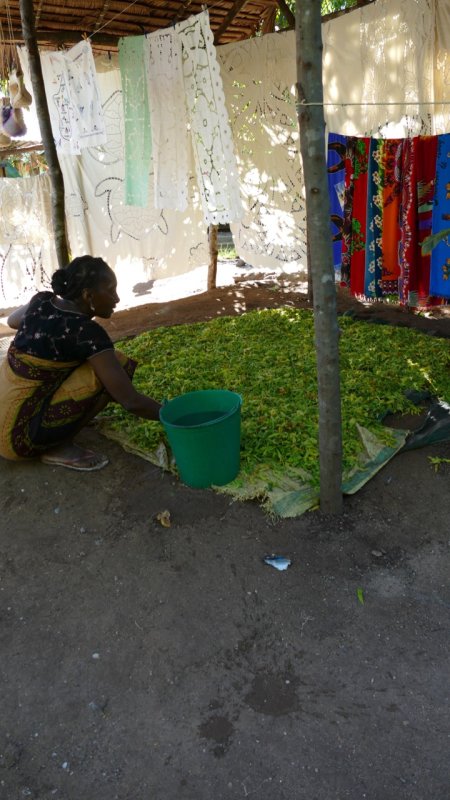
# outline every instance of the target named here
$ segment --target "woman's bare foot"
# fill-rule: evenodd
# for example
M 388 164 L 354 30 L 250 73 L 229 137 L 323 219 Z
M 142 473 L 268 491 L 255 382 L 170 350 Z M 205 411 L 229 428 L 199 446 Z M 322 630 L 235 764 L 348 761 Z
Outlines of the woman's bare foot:
M 41 456 L 41 462 L 53 466 L 59 466 L 79 471 L 93 471 L 101 469 L 109 463 L 107 457 L 73 443 L 62 445 L 50 449 Z

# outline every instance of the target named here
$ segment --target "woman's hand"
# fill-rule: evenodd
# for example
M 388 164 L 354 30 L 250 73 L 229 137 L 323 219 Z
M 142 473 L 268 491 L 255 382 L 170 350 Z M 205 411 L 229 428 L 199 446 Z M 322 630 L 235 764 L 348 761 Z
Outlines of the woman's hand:
M 154 420 L 159 420 L 160 403 L 136 391 L 129 377 L 117 358 L 114 350 L 107 350 L 90 358 L 89 363 L 107 392 L 115 402 L 120 403 L 127 411 L 141 417 Z

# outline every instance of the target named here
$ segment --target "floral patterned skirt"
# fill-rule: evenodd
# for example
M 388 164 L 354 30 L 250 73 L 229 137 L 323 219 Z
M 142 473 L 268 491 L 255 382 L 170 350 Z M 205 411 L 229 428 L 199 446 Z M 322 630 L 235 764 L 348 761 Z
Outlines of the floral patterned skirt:
M 49 361 L 21 352 L 11 344 L 6 357 L 0 365 L 0 456 L 12 460 L 36 457 L 46 450 L 70 439 L 79 429 L 83 419 L 89 415 L 104 389 L 89 363 Z M 120 362 L 131 379 L 136 366 L 135 362 L 116 350 L 115 352 Z

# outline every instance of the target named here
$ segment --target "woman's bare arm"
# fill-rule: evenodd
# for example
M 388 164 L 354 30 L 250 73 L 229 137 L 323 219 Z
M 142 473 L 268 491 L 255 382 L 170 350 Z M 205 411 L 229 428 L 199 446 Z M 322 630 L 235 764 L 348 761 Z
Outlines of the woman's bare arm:
M 115 401 L 119 403 L 129 412 L 148 419 L 158 420 L 161 403 L 136 391 L 130 379 L 118 360 L 113 350 L 107 350 L 89 359 L 89 363 L 108 394 Z

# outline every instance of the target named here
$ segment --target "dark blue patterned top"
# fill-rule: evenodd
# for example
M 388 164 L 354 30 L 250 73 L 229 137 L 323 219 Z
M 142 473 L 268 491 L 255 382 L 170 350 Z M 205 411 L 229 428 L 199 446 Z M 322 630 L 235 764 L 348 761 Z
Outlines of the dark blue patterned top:
M 29 307 L 14 339 L 14 345 L 21 351 L 39 358 L 57 362 L 74 361 L 82 362 L 99 353 L 106 350 L 114 349 L 114 345 L 105 330 L 96 322 L 83 313 L 63 310 L 56 307 L 53 302 L 55 295 L 50 292 L 40 292 L 34 296 L 30 302 Z

